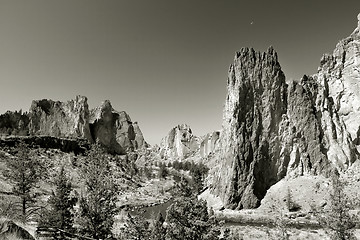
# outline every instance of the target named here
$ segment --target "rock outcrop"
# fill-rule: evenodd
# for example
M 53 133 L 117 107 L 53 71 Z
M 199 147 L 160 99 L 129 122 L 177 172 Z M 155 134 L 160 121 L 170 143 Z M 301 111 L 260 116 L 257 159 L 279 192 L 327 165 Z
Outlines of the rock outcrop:
M 225 104 L 222 129 L 219 141 L 220 147 L 218 158 L 220 165 L 218 173 L 213 171 L 215 192 L 219 194 L 227 207 L 237 209 L 258 207 L 268 188 L 275 183 L 286 176 L 291 177 L 306 175 L 319 175 L 328 176 L 335 167 L 340 171 L 346 169 L 359 158 L 358 148 L 360 147 L 360 124 L 358 120 L 360 116 L 360 36 L 358 27 L 352 34 L 337 45 L 332 55 L 326 55 L 322 58 L 318 73 L 312 76 L 305 76 L 299 81 L 285 82 L 285 77 L 281 69 L 276 53 L 273 48 L 269 48 L 266 53 L 256 52 L 252 49 L 245 48 L 236 53 L 234 63 L 230 66 L 228 78 L 228 92 Z
M 199 151 L 201 157 L 204 158 L 208 157 L 209 155 L 214 153 L 216 150 L 218 146 L 220 133 L 219 131 L 215 131 L 210 133 L 209 133 L 202 137 L 202 140 L 200 144 Z
M 86 154 L 86 151 L 90 149 L 90 144 L 86 139 L 76 138 L 78 139 L 68 138 L 61 138 L 49 136 L 18 136 L 16 137 L 8 137 L 4 139 L 0 139 L 0 147 L 14 147 L 22 142 L 26 144 L 29 147 L 34 148 L 57 149 L 63 152 L 67 152 L 68 153 L 72 152 L 76 155 L 81 154 Z
M 98 142 L 104 146 L 112 153 L 123 154 L 130 151 L 148 146 L 137 123 L 133 123 L 127 113 L 123 111 L 119 112 L 114 110 L 111 105 L 110 101 L 106 100 L 98 107 L 90 111 L 87 102 L 87 98 L 83 96 L 78 96 L 73 100 L 62 102 L 45 99 L 32 102 L 29 113 L 15 112 L 8 112 L 0 116 L 0 133 L 17 135 L 48 136 L 59 138 L 85 139 L 92 143 Z
M 80 137 L 92 140 L 89 127 L 89 108 L 87 102 L 87 98 L 82 96 L 78 96 L 73 100 L 66 102 L 54 101 L 45 99 L 32 102 L 30 109 L 30 121 L 29 132 L 33 135 L 48 135 L 58 137 Z
M 161 140 L 160 147 L 160 154 L 161 158 L 169 159 L 174 160 L 182 160 L 197 152 L 199 148 L 200 142 L 199 138 L 193 135 L 191 128 L 185 124 L 181 124 L 171 129 L 167 136 Z
M 248 48 L 244 48 L 235 55 L 234 64 L 230 65 L 228 80 L 228 92 L 224 108 L 223 123 L 220 141 L 221 167 L 216 186 L 226 205 L 231 208 L 244 208 L 257 207 L 260 199 L 262 199 L 267 189 L 279 179 L 279 174 L 283 172 L 283 164 L 279 162 L 280 154 L 280 136 L 279 132 L 283 116 L 287 110 L 287 86 L 285 82 L 285 77 L 279 65 L 277 55 L 273 48 L 269 48 L 267 52 L 262 54 Z
M 91 111 L 90 124 L 91 133 L 94 140 L 100 142 L 103 146 L 108 146 L 110 151 L 121 154 L 126 152 L 130 150 L 139 149 L 147 146 L 142 133 L 137 123 L 133 124 L 131 120 L 129 115 L 124 111 L 120 112 L 114 110 L 111 105 L 109 100 L 103 102 L 100 106 L 95 109 Z
M 90 127 L 93 140 L 108 148 L 110 152 L 114 152 L 120 154 L 125 154 L 125 149 L 117 142 L 116 135 L 116 123 L 118 123 L 119 115 L 118 113 L 114 112 L 112 107 L 110 101 L 106 100 L 99 106 L 91 111 L 89 123 L 90 123 Z
M 352 34 L 338 43 L 332 55 L 327 54 L 322 57 L 318 73 L 313 76 L 316 80 L 319 86 L 319 93 L 316 99 L 316 107 L 323 115 L 321 123 L 325 133 L 327 149 L 330 160 L 334 163 L 342 164 L 344 169 L 357 159 L 354 149 L 355 146 L 360 151 L 360 123 L 358 119 L 360 118 L 360 26 L 358 26 Z

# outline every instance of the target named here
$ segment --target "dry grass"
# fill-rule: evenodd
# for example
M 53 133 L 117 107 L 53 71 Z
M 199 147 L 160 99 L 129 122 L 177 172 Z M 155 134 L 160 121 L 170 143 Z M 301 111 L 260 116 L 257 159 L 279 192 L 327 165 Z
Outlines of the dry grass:
M 261 227 L 253 226 L 230 226 L 229 229 L 234 232 L 238 235 L 240 239 L 249 240 L 265 239 L 266 240 L 276 240 L 280 239 L 280 234 L 279 229 L 266 227 L 265 226 Z M 326 240 L 330 239 L 323 229 L 315 230 L 300 229 L 292 228 L 288 228 L 287 231 L 290 240 L 317 240 L 319 239 Z

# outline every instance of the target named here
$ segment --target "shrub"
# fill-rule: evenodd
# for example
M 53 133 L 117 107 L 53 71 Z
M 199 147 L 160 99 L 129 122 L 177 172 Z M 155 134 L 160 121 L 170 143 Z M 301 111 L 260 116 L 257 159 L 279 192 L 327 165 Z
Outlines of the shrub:
M 333 190 L 330 196 L 331 205 L 329 211 L 323 211 L 318 214 L 318 219 L 320 224 L 325 228 L 329 230 L 332 240 L 341 240 L 356 239 L 354 235 L 354 229 L 357 221 L 357 217 L 350 214 L 351 203 L 349 199 L 344 192 L 344 188 L 346 184 L 340 180 L 340 176 L 336 170 L 332 178 L 332 184 Z

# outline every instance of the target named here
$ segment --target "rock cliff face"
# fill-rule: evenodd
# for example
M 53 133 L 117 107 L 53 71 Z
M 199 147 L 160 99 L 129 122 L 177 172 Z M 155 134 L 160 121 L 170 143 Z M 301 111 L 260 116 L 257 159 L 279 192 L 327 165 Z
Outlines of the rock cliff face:
M 162 158 L 176 160 L 182 160 L 186 158 L 190 155 L 198 151 L 200 142 L 199 138 L 193 135 L 191 128 L 185 124 L 181 124 L 171 129 L 167 136 L 163 138 L 160 144 L 160 155 Z
M 280 153 L 279 129 L 283 114 L 287 112 L 287 86 L 285 82 L 285 77 L 279 65 L 276 52 L 271 48 L 265 53 L 256 52 L 252 49 L 244 48 L 235 55 L 234 64 L 230 65 L 228 80 L 228 93 L 224 108 L 222 132 L 220 141 L 221 167 L 217 187 L 227 206 L 231 208 L 256 207 L 268 188 L 279 179 L 283 164 L 279 161 Z
M 115 123 L 117 123 L 118 117 L 119 115 L 113 111 L 110 101 L 106 100 L 99 106 L 91 111 L 89 123 L 90 123 L 90 127 L 93 141 L 99 142 L 102 146 L 107 146 L 110 152 L 114 152 L 120 154 L 125 153 L 125 149 L 117 142 L 116 135 L 116 127 Z
M 88 119 L 89 119 L 89 111 L 86 97 L 77 96 L 75 100 L 71 100 L 67 102 L 63 102 L 48 100 L 33 101 L 30 110 L 30 127 L 29 125 L 30 134 L 35 135 L 49 135 L 57 137 L 82 137 L 90 140 L 91 138 Z
M 323 115 L 321 123 L 325 133 L 325 139 L 329 157 L 332 162 L 342 165 L 344 169 L 356 160 L 357 156 L 354 146 L 359 151 L 360 139 L 360 123 L 359 121 L 360 115 L 360 27 L 359 25 L 350 36 L 340 41 L 337 45 L 332 55 L 327 54 L 322 57 L 318 73 L 313 76 L 316 80 L 319 86 L 319 93 L 316 99 L 316 107 Z M 358 18 L 360 22 L 360 13 Z
M 211 154 L 213 154 L 216 150 L 218 146 L 220 133 L 219 131 L 216 131 L 209 133 L 203 137 L 202 138 L 199 149 L 200 156 L 203 158 L 205 158 Z
M 360 157 L 357 148 L 360 148 L 360 124 L 358 120 L 360 116 L 360 35 L 358 26 L 352 34 L 337 45 L 332 55 L 326 55 L 322 58 L 318 73 L 312 76 L 305 76 L 299 81 L 286 83 L 284 74 L 281 70 L 276 53 L 273 48 L 269 48 L 266 53 L 256 52 L 252 49 L 245 48 L 236 53 L 234 63 L 230 66 L 228 78 L 228 92 L 224 109 L 222 130 L 219 141 L 220 149 L 218 160 L 220 167 L 214 178 L 215 191 L 220 195 L 227 207 L 240 209 L 258 207 L 268 188 L 285 176 L 293 177 L 310 174 L 328 176 L 334 167 L 340 170 L 346 169 Z
M 120 154 L 130 150 L 138 149 L 148 146 L 144 139 L 141 131 L 137 123 L 133 124 L 131 120 L 129 115 L 124 111 L 120 112 L 114 110 L 111 105 L 109 100 L 103 102 L 100 106 L 95 109 L 91 111 L 90 123 L 90 127 L 93 139 L 110 148 L 109 150 Z
M 21 112 L 7 113 L 0 116 L 0 125 L 1 129 L 11 133 L 14 129 L 18 132 L 23 132 L 35 136 L 39 135 L 56 137 L 79 138 L 86 139 L 91 143 L 98 142 L 107 147 L 110 152 L 121 154 L 135 149 L 139 149 L 147 146 L 142 133 L 137 123 L 133 123 L 127 113 L 123 111 L 121 112 L 115 111 L 112 107 L 110 101 L 105 101 L 98 107 L 90 111 L 87 102 L 87 98 L 82 96 L 78 96 L 73 100 L 63 102 L 44 99 L 42 100 L 33 101 L 29 113 L 23 114 Z

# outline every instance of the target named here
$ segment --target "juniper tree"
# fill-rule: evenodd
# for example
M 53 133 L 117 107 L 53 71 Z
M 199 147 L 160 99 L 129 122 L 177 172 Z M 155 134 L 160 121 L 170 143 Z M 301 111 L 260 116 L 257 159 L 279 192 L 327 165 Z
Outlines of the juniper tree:
M 159 212 L 155 218 L 154 220 L 153 218 L 153 224 L 150 228 L 151 232 L 150 237 L 151 240 L 165 240 L 166 233 L 166 229 L 163 225 L 165 220 L 160 212 Z
M 220 228 L 219 224 L 215 218 L 209 213 L 205 201 L 194 198 L 181 197 L 177 198 L 173 204 L 169 206 L 166 212 L 166 221 L 167 225 L 166 230 L 166 239 L 169 240 L 181 239 L 198 240 L 212 240 L 219 239 L 220 233 Z
M 77 222 L 80 226 L 80 232 L 95 239 L 106 239 L 112 236 L 112 231 L 111 233 L 114 221 L 114 217 L 118 211 L 116 205 L 118 188 L 113 177 L 109 161 L 105 153 L 101 151 L 100 147 L 97 145 L 91 149 L 86 159 L 81 168 L 81 174 L 84 180 L 85 191 L 80 198 L 79 211 Z
M 73 232 L 73 226 L 74 218 L 73 209 L 77 201 L 76 197 L 72 196 L 72 192 L 73 190 L 71 182 L 68 179 L 65 172 L 64 167 L 61 168 L 55 179 L 54 183 L 56 187 L 55 191 L 53 191 L 48 201 L 50 208 L 49 210 L 44 210 L 42 214 L 41 218 L 39 222 L 39 226 L 44 227 L 55 227 L 63 230 L 67 232 Z
M 330 201 L 331 203 L 330 210 L 326 212 L 322 212 L 322 215 L 319 216 L 319 221 L 325 228 L 330 230 L 331 238 L 333 240 L 343 240 L 356 239 L 353 232 L 357 221 L 356 217 L 350 214 L 351 204 L 349 200 L 344 191 L 345 184 L 342 180 L 341 182 L 339 174 L 336 170 L 332 178 L 332 184 L 333 190 L 330 196 Z
M 151 234 L 150 225 L 148 221 L 140 215 L 135 215 L 133 216 L 128 213 L 125 225 L 125 229 L 122 231 L 120 239 L 123 240 L 152 240 L 150 234 Z
M 6 163 L 7 169 L 3 173 L 6 179 L 10 180 L 14 185 L 12 191 L 14 194 L 20 198 L 21 214 L 21 219 L 24 223 L 33 211 L 30 208 L 30 203 L 33 203 L 35 200 L 35 196 L 31 194 L 32 189 L 36 186 L 36 184 L 40 179 L 41 175 L 40 174 L 41 165 L 39 161 L 35 158 L 31 156 L 30 151 L 25 144 L 22 142 L 17 144 L 15 150 L 15 158 L 6 158 Z

